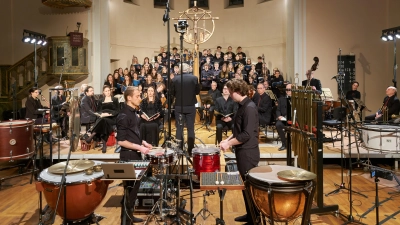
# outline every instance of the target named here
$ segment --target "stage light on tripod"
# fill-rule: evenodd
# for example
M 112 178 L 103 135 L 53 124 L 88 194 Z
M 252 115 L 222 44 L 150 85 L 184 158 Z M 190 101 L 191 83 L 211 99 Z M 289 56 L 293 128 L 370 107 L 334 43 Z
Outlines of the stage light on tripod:
M 38 40 L 37 44 L 39 45 L 42 44 L 43 41 L 42 40 Z
M 400 31 L 397 31 L 395 35 L 396 38 L 399 39 L 400 39 Z
M 36 42 L 36 38 L 32 38 L 30 42 L 32 44 L 34 44 Z
M 45 39 L 42 43 L 42 46 L 44 46 L 48 43 L 47 42 Z
M 382 35 L 381 38 L 383 41 L 387 41 L 388 39 L 386 35 Z

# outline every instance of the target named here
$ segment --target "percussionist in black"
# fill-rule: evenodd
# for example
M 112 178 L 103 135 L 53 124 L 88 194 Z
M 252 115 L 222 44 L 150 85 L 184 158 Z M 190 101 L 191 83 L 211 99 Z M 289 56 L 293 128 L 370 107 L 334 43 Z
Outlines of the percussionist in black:
M 235 155 L 239 172 L 243 180 L 245 179 L 245 174 L 251 169 L 258 165 L 260 158 L 260 153 L 258 141 L 259 131 L 259 122 L 257 106 L 247 97 L 248 89 L 247 83 L 241 79 L 233 79 L 228 81 L 226 85 L 228 88 L 231 97 L 234 101 L 239 103 L 239 107 L 234 119 L 234 123 L 233 134 L 225 140 L 220 143 L 220 148 L 224 151 L 228 150 L 231 146 L 235 147 Z M 240 222 L 249 222 L 246 224 L 253 224 L 252 221 L 251 214 L 247 200 L 245 196 L 245 192 L 243 190 L 243 195 L 247 214 L 236 218 L 235 221 Z
M 121 147 L 120 156 L 120 161 L 138 160 L 142 160 L 141 153 L 146 154 L 152 149 L 152 145 L 148 144 L 147 142 L 140 139 L 140 134 L 139 123 L 140 119 L 137 111 L 139 107 L 141 100 L 140 95 L 140 91 L 136 88 L 131 86 L 126 89 L 124 93 L 125 102 L 126 106 L 121 110 L 117 117 L 117 130 L 118 134 L 117 137 L 118 143 Z M 130 189 L 127 203 L 123 203 L 121 210 L 121 219 L 123 214 L 125 211 L 125 205 L 128 214 L 127 219 L 128 223 L 127 224 L 143 222 L 142 218 L 137 218 L 133 216 L 133 210 L 140 185 L 140 181 L 132 181 L 130 182 L 125 182 Z

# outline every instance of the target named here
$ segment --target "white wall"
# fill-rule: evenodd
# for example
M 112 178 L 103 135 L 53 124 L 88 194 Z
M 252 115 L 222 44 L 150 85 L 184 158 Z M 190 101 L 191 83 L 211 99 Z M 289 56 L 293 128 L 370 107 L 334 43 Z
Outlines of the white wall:
M 316 72 L 316 77 L 321 80 L 323 86 L 331 89 L 335 98 L 338 96 L 337 91 L 337 85 L 336 81 L 331 79 L 337 72 L 337 57 L 339 48 L 342 48 L 342 54 L 354 53 L 356 57 L 356 79 L 360 84 L 359 90 L 368 107 L 375 110 L 382 105 L 382 101 L 385 95 L 385 90 L 387 86 L 392 85 L 391 81 L 393 77 L 390 65 L 390 55 L 393 55 L 393 44 L 385 43 L 380 40 L 381 30 L 383 29 L 400 25 L 399 16 L 395 9 L 400 9 L 399 1 L 391 0 L 368 1 L 368 4 L 363 0 L 337 0 L 333 1 L 319 0 L 307 0 L 307 64 L 309 69 L 313 63 L 313 57 L 317 55 L 320 59 L 319 69 Z M 388 16 L 390 11 L 393 16 Z

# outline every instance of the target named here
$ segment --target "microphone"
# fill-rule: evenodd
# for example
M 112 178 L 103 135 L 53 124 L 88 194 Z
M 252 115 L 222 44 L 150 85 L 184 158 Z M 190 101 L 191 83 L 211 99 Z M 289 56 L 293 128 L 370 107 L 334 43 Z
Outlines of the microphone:
M 48 111 L 50 109 L 37 109 L 37 111 Z

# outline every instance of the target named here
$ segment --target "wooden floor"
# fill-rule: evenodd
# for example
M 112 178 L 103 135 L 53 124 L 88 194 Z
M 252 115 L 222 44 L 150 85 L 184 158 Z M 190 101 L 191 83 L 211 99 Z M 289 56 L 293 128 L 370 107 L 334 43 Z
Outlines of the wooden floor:
M 34 184 L 29 184 L 30 176 L 27 175 L 6 180 L 0 185 L 0 224 L 38 224 L 38 212 L 39 196 Z M 375 203 L 375 184 L 373 179 L 369 177 L 369 173 L 361 168 L 353 171 L 353 190 L 366 194 L 368 199 L 356 194 L 352 195 L 353 205 L 351 212 L 355 220 L 368 224 L 376 224 Z M 400 213 L 399 194 L 388 194 L 388 192 L 400 191 L 399 185 L 395 180 L 391 181 L 380 179 L 379 186 L 379 199 L 381 203 L 379 209 L 379 221 L 383 224 L 400 224 Z M 120 224 L 120 202 L 123 190 L 117 182 L 111 183 L 106 196 L 94 213 L 106 217 L 99 222 L 108 225 Z M 339 204 L 339 210 L 346 217 L 336 216 L 334 212 L 318 215 L 312 214 L 311 219 L 312 224 L 341 224 L 347 221 L 350 212 L 349 193 L 346 189 L 324 198 L 324 205 Z M 234 218 L 245 213 L 241 192 L 228 190 L 224 202 L 224 217 L 226 224 L 243 224 L 235 222 Z M 267 140 L 260 138 L 261 153 L 266 156 L 263 160 L 269 164 L 280 164 L 284 161 L 286 153 L 277 150 L 280 144 L 275 141 L 276 135 L 273 139 L 268 133 Z M 324 182 L 323 189 L 324 195 L 336 189 L 334 183 L 341 183 L 341 169 L 337 164 L 324 165 Z M 195 224 L 216 224 L 214 217 L 219 217 L 219 199 L 217 194 L 207 197 L 208 208 L 214 214 L 205 221 L 199 216 Z M 100 158 L 109 159 L 119 158 L 117 154 L 112 151 L 116 148 L 112 146 L 107 149 L 107 154 L 102 154 L 100 147 L 86 152 L 77 151 L 72 154 L 77 158 L 82 158 L 91 155 L 96 159 Z M 195 133 L 197 137 L 207 144 L 212 146 L 215 136 L 208 137 L 216 132 L 201 128 Z M 203 206 L 203 197 L 204 191 L 195 190 L 193 201 L 195 216 Z M 337 146 L 341 147 L 339 141 L 335 147 L 324 146 L 324 152 L 338 154 Z M 0 178 L 17 173 L 15 169 L 0 171 Z M 189 210 L 189 191 L 183 188 L 181 193 L 187 201 L 186 209 Z M 61 155 L 65 155 L 69 146 L 68 142 L 62 141 Z M 347 188 L 349 181 L 348 170 L 344 170 L 344 183 Z M 58 215 L 54 224 L 59 224 L 63 221 Z M 140 218 L 147 219 L 147 214 L 135 214 Z M 8 164 L 1 162 L 0 169 Z M 53 156 L 57 156 L 57 149 L 54 149 Z M 391 165 L 387 164 L 382 166 L 390 169 Z M 298 220 L 291 224 L 301 224 Z M 214 131 L 216 126 L 211 126 Z M 150 224 L 156 224 L 153 220 Z M 226 155 L 232 154 L 227 151 Z M 201 127 L 197 124 L 196 128 Z M 48 149 L 48 145 L 44 147 Z
M 30 175 L 28 175 L 4 181 L 0 194 L 0 216 L 1 220 L 0 224 L 38 224 L 38 207 L 39 195 L 35 188 L 35 184 L 29 184 Z M 353 193 L 353 207 L 352 214 L 356 220 L 360 220 L 364 223 L 369 224 L 375 224 L 376 219 L 374 206 L 375 196 L 375 184 L 373 179 L 369 178 L 369 173 L 365 172 L 361 169 L 353 171 L 353 190 L 358 191 L 368 196 L 368 199 Z M 400 191 L 395 181 L 389 181 L 381 179 L 379 186 L 379 201 L 382 202 L 379 208 L 379 221 L 386 220 L 384 224 L 400 224 L 400 219 L 398 215 L 400 213 L 399 194 L 393 194 L 389 195 L 388 192 Z M 105 217 L 100 223 L 109 225 L 120 224 L 120 200 L 122 196 L 123 188 L 117 186 L 118 182 L 111 183 L 106 196 L 95 212 L 95 213 Z M 242 224 L 234 222 L 235 217 L 244 214 L 245 211 L 240 191 L 229 191 L 228 189 L 224 202 L 224 217 L 226 224 Z M 324 193 L 326 194 L 335 189 L 334 183 L 340 183 L 341 179 L 340 167 L 333 165 L 326 165 L 324 171 Z M 339 193 L 323 198 L 326 205 L 338 204 L 341 213 L 348 216 L 350 212 L 348 191 L 342 189 Z M 337 218 L 333 212 L 322 215 L 312 215 L 312 224 L 341 224 L 346 221 L 346 218 L 338 216 Z M 219 199 L 216 194 L 207 197 L 208 207 L 215 217 L 219 217 Z M 195 215 L 203 207 L 202 202 L 202 196 L 205 191 L 195 190 L 193 201 Z M 216 224 L 214 216 L 210 216 L 205 222 L 199 216 L 195 224 Z M 183 189 L 181 193 L 188 202 L 186 208 L 189 209 L 189 190 Z M 1 178 L 12 172 L 12 170 L 1 172 Z M 135 214 L 140 218 L 147 219 L 147 214 Z M 347 188 L 348 178 L 346 169 L 344 180 Z M 58 215 L 54 224 L 60 224 L 62 221 Z M 150 224 L 156 224 L 153 220 Z M 300 224 L 298 221 L 293 224 Z M 364 215 L 361 219 L 360 215 Z

